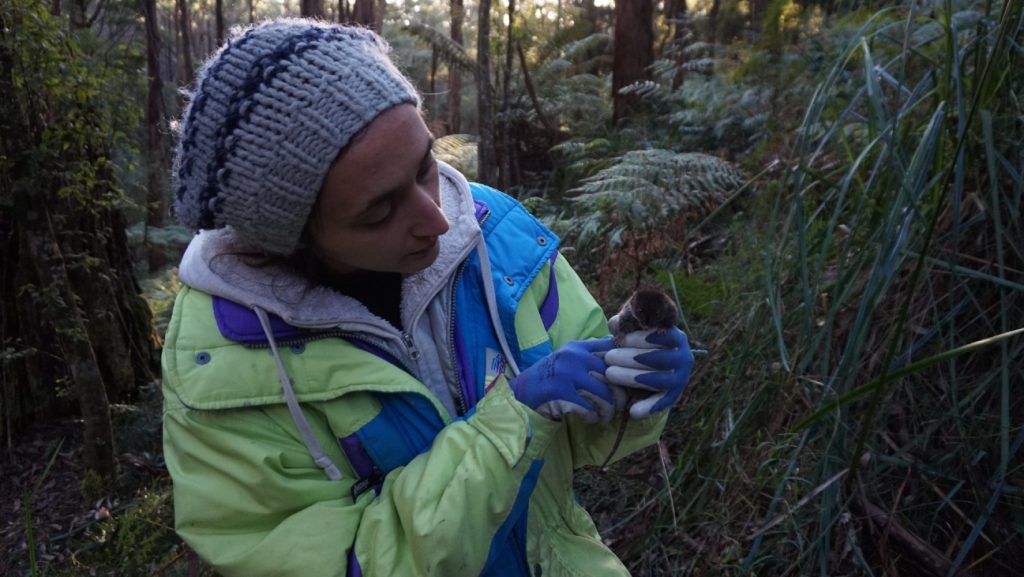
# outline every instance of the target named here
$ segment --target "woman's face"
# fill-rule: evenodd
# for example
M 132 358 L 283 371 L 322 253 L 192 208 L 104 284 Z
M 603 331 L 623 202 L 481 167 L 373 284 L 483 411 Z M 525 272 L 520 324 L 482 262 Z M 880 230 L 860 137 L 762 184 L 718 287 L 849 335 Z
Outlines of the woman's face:
M 314 253 L 332 274 L 344 275 L 359 271 L 379 271 L 409 274 L 422 270 L 434 262 L 439 252 L 439 237 L 448 230 L 448 222 L 440 208 L 438 167 L 431 151 L 432 139 L 416 108 L 407 103 L 388 110 L 378 116 L 335 162 L 327 173 L 312 219 L 310 230 Z

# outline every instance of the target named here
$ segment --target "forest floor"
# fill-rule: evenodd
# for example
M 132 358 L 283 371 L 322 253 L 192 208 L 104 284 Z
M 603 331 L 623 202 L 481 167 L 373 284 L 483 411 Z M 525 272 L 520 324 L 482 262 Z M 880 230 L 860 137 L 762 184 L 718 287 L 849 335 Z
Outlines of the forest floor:
M 92 507 L 83 502 L 80 490 L 83 474 L 80 424 L 67 421 L 36 426 L 24 434 L 18 441 L 0 452 L 0 495 L 4 495 L 0 510 L 0 575 L 17 575 L 28 568 L 28 545 L 25 528 L 25 501 L 30 501 L 29 515 L 35 540 L 40 545 L 37 559 L 41 563 L 60 561 L 65 557 L 67 540 L 78 528 L 87 526 L 103 515 L 100 511 L 101 502 Z M 47 474 L 43 474 L 59 445 L 59 450 Z
M 72 419 L 38 425 L 25 432 L 16 442 L 0 451 L 0 496 L 0 576 L 57 575 L 194 575 L 195 561 L 174 535 L 170 499 L 171 483 L 162 460 L 159 388 L 148 386 L 136 404 L 115 406 L 112 411 L 121 469 L 115 484 L 103 484 L 85 474 L 83 466 L 81 422 Z M 179 560 L 190 566 L 173 572 L 165 571 Z M 29 554 L 29 534 L 28 527 L 37 552 L 34 561 Z

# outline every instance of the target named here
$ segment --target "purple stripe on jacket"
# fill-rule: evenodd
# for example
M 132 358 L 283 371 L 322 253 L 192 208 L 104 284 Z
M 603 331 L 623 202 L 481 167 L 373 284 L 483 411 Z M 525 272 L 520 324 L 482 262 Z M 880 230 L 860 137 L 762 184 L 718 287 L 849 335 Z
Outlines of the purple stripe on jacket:
M 226 338 L 244 345 L 252 345 L 266 343 L 267 339 L 257 316 L 252 309 L 224 298 L 215 295 L 212 299 L 214 317 L 221 334 Z M 309 335 L 312 331 L 292 326 L 288 324 L 276 315 L 268 314 L 271 328 L 275 339 L 282 340 Z
M 545 330 L 549 329 L 555 320 L 559 309 L 559 296 L 555 271 L 555 262 L 559 253 L 555 251 L 550 259 L 551 263 L 550 267 L 548 291 L 540 307 L 540 314 Z
M 346 437 L 340 438 L 339 442 L 348 460 L 358 477 L 363 478 L 367 478 L 374 474 L 374 464 L 370 456 L 366 451 L 357 435 L 354 433 Z

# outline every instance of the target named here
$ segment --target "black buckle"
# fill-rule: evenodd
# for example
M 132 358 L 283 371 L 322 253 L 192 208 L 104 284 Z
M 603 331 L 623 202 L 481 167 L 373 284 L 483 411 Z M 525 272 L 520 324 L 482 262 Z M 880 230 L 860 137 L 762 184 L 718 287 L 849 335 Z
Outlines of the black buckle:
M 360 479 L 351 486 L 351 494 L 353 501 L 357 500 L 359 496 L 372 488 L 376 488 L 380 486 L 382 482 L 382 476 L 376 472 L 370 476 Z

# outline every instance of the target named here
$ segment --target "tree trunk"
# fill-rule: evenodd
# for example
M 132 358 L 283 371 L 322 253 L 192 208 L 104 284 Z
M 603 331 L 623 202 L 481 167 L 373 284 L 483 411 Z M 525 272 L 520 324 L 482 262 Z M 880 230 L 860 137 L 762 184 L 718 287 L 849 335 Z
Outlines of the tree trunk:
M 751 0 L 749 14 L 750 22 L 749 27 L 755 30 L 761 30 L 763 26 L 763 21 L 768 5 L 768 0 Z
M 712 0 L 712 4 L 708 14 L 708 24 L 706 29 L 708 37 L 707 41 L 713 44 L 716 44 L 718 40 L 718 22 L 721 11 L 721 0 Z
M 676 67 L 672 84 L 672 90 L 675 91 L 681 87 L 684 76 L 683 64 L 685 63 L 685 57 L 684 50 L 686 43 L 685 39 L 687 10 L 686 0 L 668 0 L 666 8 L 668 18 L 671 20 L 672 28 L 673 32 L 671 45 Z
M 493 87 L 491 83 L 490 22 L 491 0 L 480 0 L 478 10 L 477 67 L 478 94 L 477 98 L 478 106 L 478 180 L 484 183 L 494 183 L 496 170 L 494 145 Z
M 505 58 L 503 72 L 501 114 L 502 121 L 499 128 L 500 139 L 499 154 L 498 153 L 500 170 L 499 181 L 499 188 L 507 191 L 513 183 L 512 172 L 512 157 L 513 153 L 511 133 L 512 129 L 509 112 L 511 104 L 511 86 L 514 57 L 514 30 L 516 6 L 515 0 L 508 0 L 508 5 L 506 35 Z
M 436 89 L 436 83 L 439 60 L 437 49 L 431 49 L 431 65 L 429 75 L 429 86 L 428 90 L 431 97 L 430 101 L 431 105 L 430 116 L 432 120 L 440 117 L 440 97 Z
M 374 26 L 374 30 L 381 32 L 383 31 L 383 26 L 384 18 L 386 14 L 387 4 L 387 0 L 378 0 L 378 1 L 375 13 Z
M 59 319 L 55 329 L 56 340 L 76 391 L 83 422 L 84 453 L 86 466 L 105 478 L 112 478 L 117 472 L 109 403 L 96 355 L 91 345 L 85 319 L 73 293 L 64 258 L 57 243 L 47 206 L 34 206 L 22 237 L 25 241 L 23 252 L 31 263 L 40 287 L 47 287 L 53 298 L 46 299 L 51 319 Z
M 131 401 L 140 385 L 151 382 L 158 369 L 158 342 L 148 307 L 142 298 L 131 268 L 124 223 L 114 205 L 117 195 L 109 159 L 112 141 L 102 119 L 119 118 L 97 110 L 98 101 L 81 101 L 69 95 L 68 79 L 39 74 L 40 64 L 65 65 L 72 59 L 94 64 L 101 53 L 88 54 L 60 20 L 36 19 L 44 41 L 37 42 L 40 51 L 13 52 L 8 31 L 17 28 L 26 11 L 16 3 L 12 11 L 0 11 L 0 158 L 0 230 L 0 366 L 0 406 L 4 420 L 0 441 L 10 442 L 26 426 L 49 419 L 80 414 L 83 423 L 86 466 L 103 476 L 112 476 L 116 467 L 109 403 Z M 88 166 L 88 177 L 61 170 L 39 169 L 67 165 Z M 55 125 L 82 138 L 55 140 Z M 11 80 L 17 69 L 24 85 L 16 88 Z
M 374 0 L 354 0 L 352 12 L 352 21 L 356 24 L 372 28 L 376 22 L 375 9 L 376 5 Z
M 598 10 L 596 6 L 595 0 L 582 0 L 581 11 L 581 17 L 586 26 L 585 30 L 588 35 L 599 29 L 598 28 Z
M 461 130 L 461 95 L 462 81 L 461 72 L 457 66 L 450 65 L 448 79 L 449 90 L 448 95 L 447 125 L 449 134 L 458 134 Z M 463 46 L 463 23 L 465 12 L 463 0 L 450 0 L 450 13 L 451 17 L 450 34 L 451 39 L 459 46 Z
M 194 69 L 192 56 L 191 20 L 189 12 L 188 0 L 176 0 L 178 16 L 179 50 L 180 59 L 180 72 L 178 86 L 187 86 L 191 84 L 194 73 Z
M 216 46 L 219 47 L 224 44 L 225 36 L 225 24 L 223 0 L 215 0 L 215 7 L 216 37 Z
M 612 94 L 613 100 L 613 123 L 627 116 L 635 100 L 633 96 L 620 94 L 620 89 L 647 77 L 647 67 L 653 63 L 653 0 L 618 0 L 615 5 L 615 17 Z
M 163 98 L 163 84 L 160 73 L 159 56 L 161 49 L 161 41 L 158 24 L 155 0 L 142 0 L 145 27 L 148 86 L 146 119 L 147 131 L 147 156 L 145 169 L 147 188 L 146 227 L 163 227 L 166 214 L 166 176 L 168 169 L 162 127 L 166 113 Z M 147 246 L 150 272 L 161 269 L 165 263 L 163 252 L 151 246 Z
M 517 43 L 516 47 L 518 54 L 523 74 L 525 88 L 539 119 L 545 128 L 548 136 L 549 148 L 555 146 L 559 139 L 559 130 L 548 118 L 542 108 L 529 72 L 524 51 L 521 44 Z
M 313 18 L 322 18 L 325 14 L 324 9 L 323 0 L 300 0 L 300 14 L 302 17 Z

